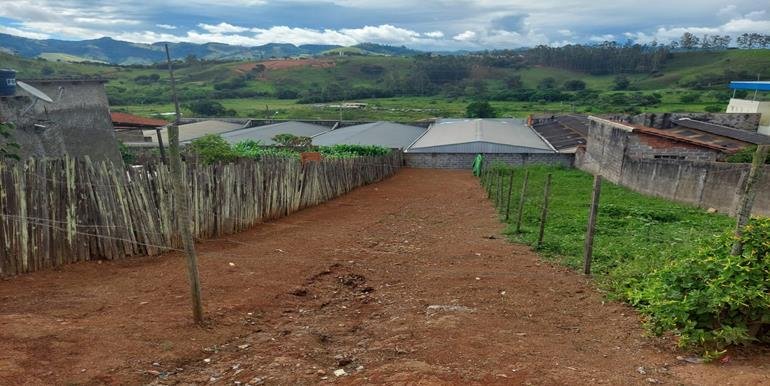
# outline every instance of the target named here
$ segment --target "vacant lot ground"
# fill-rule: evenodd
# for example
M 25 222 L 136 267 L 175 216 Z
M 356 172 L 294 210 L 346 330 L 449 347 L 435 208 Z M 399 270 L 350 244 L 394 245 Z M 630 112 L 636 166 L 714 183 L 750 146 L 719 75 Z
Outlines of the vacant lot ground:
M 646 338 L 636 315 L 629 307 L 605 301 L 581 275 L 542 262 L 525 247 L 510 244 L 497 234 L 502 228 L 476 180 L 466 172 L 406 169 L 386 182 L 359 189 L 334 201 L 224 239 L 207 241 L 199 245 L 207 327 L 191 325 L 183 256 L 173 253 L 161 257 L 73 265 L 56 272 L 43 272 L 0 281 L 0 384 L 55 384 L 220 383 L 312 384 L 318 382 L 412 384 L 520 384 L 753 384 L 770 383 L 770 355 L 766 352 L 734 353 L 727 364 L 693 364 L 677 360 L 670 341 Z M 334 372 L 341 369 L 348 375 L 337 377 Z

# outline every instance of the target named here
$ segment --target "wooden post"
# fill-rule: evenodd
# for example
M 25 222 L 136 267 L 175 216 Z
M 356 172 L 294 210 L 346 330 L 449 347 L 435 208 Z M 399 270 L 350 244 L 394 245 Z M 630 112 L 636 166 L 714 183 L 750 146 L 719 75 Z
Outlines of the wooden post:
M 754 201 L 757 193 L 755 186 L 762 176 L 764 163 L 767 158 L 770 145 L 759 145 L 753 159 L 751 167 L 747 181 L 741 195 L 736 213 L 737 217 L 737 222 L 735 232 L 735 239 L 732 249 L 731 254 L 735 256 L 740 255 L 743 249 L 743 245 L 740 239 L 743 233 L 743 229 L 749 222 Z
M 544 188 L 544 195 L 543 204 L 540 221 L 539 233 L 538 240 L 536 246 L 538 248 L 542 245 L 544 237 L 544 231 L 548 210 L 548 205 L 552 175 L 550 172 L 547 176 Z
M 510 208 L 512 192 L 513 182 L 514 176 L 514 172 L 513 168 L 510 172 L 509 182 L 508 187 L 508 192 L 506 198 L 505 218 L 505 222 L 507 223 L 509 219 L 510 213 Z
M 496 207 L 497 211 L 499 212 L 502 205 L 502 193 L 503 171 L 502 169 L 498 171 L 497 182 L 497 186 L 496 184 L 497 190 L 495 199 Z
M 493 173 L 491 169 L 487 171 L 487 183 L 486 181 L 487 197 L 489 199 L 491 199 L 492 195 L 492 191 Z
M 161 158 L 161 162 L 164 164 L 167 164 L 166 152 L 165 151 L 163 140 L 161 134 L 161 129 L 159 128 L 155 128 L 158 141 L 160 154 Z
M 167 43 L 165 47 L 175 109 L 175 122 L 168 128 L 169 138 L 170 171 L 172 176 L 176 207 L 179 218 L 179 230 L 187 257 L 188 276 L 191 292 L 193 317 L 195 322 L 199 324 L 203 322 L 203 310 L 201 296 L 201 292 L 195 247 L 191 228 L 192 220 L 188 197 L 182 177 L 182 169 L 179 145 L 179 125 L 181 118 L 172 65 Z
M 596 217 L 598 210 L 602 179 L 601 175 L 596 175 L 594 179 L 592 199 L 589 215 L 587 230 L 584 247 L 584 274 L 589 275 L 591 272 L 591 267 L 594 233 L 595 231 Z
M 521 233 L 521 226 L 523 218 L 523 213 L 526 196 L 527 185 L 528 185 L 529 170 L 526 170 L 525 173 L 521 191 L 518 209 L 517 218 L 516 228 L 515 229 L 516 233 Z

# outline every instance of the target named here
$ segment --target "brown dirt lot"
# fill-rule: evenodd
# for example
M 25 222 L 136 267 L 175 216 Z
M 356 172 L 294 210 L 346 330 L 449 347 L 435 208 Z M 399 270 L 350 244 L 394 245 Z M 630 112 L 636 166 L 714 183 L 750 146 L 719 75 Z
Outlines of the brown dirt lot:
M 191 325 L 183 256 L 177 253 L 125 261 L 80 264 L 0 281 L 0 384 L 155 384 L 192 383 L 313 384 L 323 382 L 347 384 L 598 384 L 770 384 L 770 354 L 765 350 L 734 354 L 729 364 L 691 364 L 677 360 L 670 341 L 645 337 L 636 313 L 626 306 L 605 300 L 584 277 L 563 268 L 545 263 L 525 247 L 510 244 L 499 236 L 502 227 L 478 184 L 467 172 L 405 169 L 386 182 L 358 189 L 344 197 L 239 234 L 199 244 L 200 264 L 208 323 L 204 328 Z M 348 375 L 336 377 L 334 371 L 342 368 Z

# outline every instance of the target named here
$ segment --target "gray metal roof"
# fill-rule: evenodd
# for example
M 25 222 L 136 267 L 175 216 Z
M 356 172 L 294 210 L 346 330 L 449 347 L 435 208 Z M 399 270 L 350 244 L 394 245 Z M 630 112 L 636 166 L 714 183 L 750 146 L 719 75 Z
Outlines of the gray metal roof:
M 361 145 L 377 145 L 390 148 L 406 148 L 417 138 L 424 133 L 426 129 L 418 127 L 389 122 L 376 122 L 365 124 L 345 127 L 330 131 L 317 136 L 313 140 L 314 145 L 354 144 Z
M 210 134 L 219 134 L 241 128 L 243 125 L 217 120 L 209 120 L 186 124 L 184 124 L 179 126 L 179 138 L 180 142 L 187 142 L 204 136 Z M 168 132 L 166 128 L 161 130 L 161 136 L 163 137 L 164 143 L 168 144 Z M 150 134 L 154 134 L 154 131 L 149 131 Z
M 554 149 L 546 142 L 522 120 L 518 119 L 441 119 L 431 126 L 426 133 L 411 145 L 406 152 L 435 153 L 553 153 Z
M 232 144 L 236 144 L 245 140 L 250 140 L 259 141 L 264 145 L 270 145 L 275 144 L 272 138 L 279 134 L 291 134 L 297 136 L 302 136 L 313 137 L 330 130 L 326 126 L 317 125 L 301 122 L 291 121 L 230 131 L 221 134 L 222 138 Z

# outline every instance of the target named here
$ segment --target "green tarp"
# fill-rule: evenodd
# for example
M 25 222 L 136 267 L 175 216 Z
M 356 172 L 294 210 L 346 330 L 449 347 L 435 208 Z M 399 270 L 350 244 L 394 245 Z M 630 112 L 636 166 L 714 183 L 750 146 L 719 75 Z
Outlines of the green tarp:
M 483 157 L 481 154 L 477 154 L 477 155 L 474 160 L 472 167 L 474 176 L 480 176 L 481 174 L 482 169 L 483 165 Z

